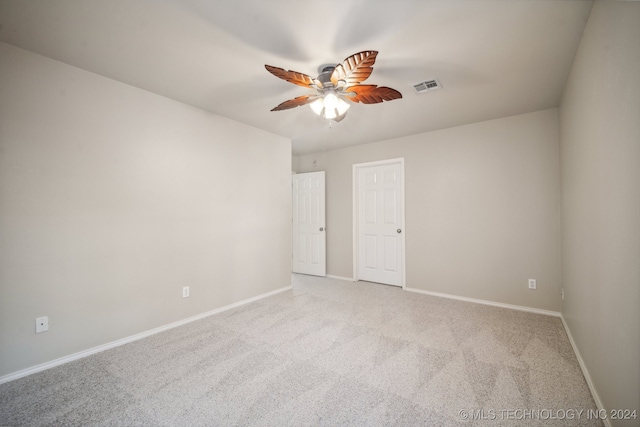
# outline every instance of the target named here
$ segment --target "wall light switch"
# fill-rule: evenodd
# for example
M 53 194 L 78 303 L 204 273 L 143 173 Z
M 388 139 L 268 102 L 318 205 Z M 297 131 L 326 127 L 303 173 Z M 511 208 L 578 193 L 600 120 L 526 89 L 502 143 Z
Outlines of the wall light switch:
M 189 297 L 190 293 L 190 291 L 189 287 L 183 287 L 182 290 L 182 297 L 185 298 Z

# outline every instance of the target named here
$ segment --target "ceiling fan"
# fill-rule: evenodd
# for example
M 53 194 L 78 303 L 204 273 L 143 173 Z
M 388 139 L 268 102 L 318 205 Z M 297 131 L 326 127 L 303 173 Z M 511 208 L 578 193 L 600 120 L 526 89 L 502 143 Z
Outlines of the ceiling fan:
M 277 77 L 294 84 L 316 90 L 316 93 L 301 96 L 285 101 L 270 111 L 280 111 L 308 104 L 315 113 L 329 120 L 339 122 L 345 117 L 350 105 L 349 101 L 354 103 L 373 104 L 402 98 L 402 94 L 396 90 L 388 87 L 373 85 L 363 85 L 359 84 L 371 75 L 378 51 L 363 51 L 347 57 L 341 64 L 332 64 L 322 65 L 319 69 L 319 74 L 317 78 L 312 78 L 305 74 L 268 65 L 264 65 L 268 71 Z

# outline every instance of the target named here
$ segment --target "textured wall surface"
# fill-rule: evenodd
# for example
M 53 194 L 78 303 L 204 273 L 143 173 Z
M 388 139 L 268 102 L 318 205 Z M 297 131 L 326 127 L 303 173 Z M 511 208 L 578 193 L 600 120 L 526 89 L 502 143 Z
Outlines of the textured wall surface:
M 640 74 L 640 3 L 598 1 L 594 6 L 570 74 L 560 107 L 563 210 L 562 234 L 563 285 L 565 292 L 563 314 L 603 405 L 608 409 L 640 409 L 640 270 L 640 84 L 638 78 Z M 637 418 L 626 423 L 613 421 L 614 425 L 639 425 Z
M 322 153 L 297 157 L 293 163 L 298 172 L 325 170 L 327 186 L 327 274 L 345 277 L 353 276 L 352 247 L 352 164 L 395 158 L 405 158 L 405 189 L 406 287 L 560 312 L 560 181 L 557 109 L 551 109 L 538 112 Z M 534 291 L 527 289 L 528 278 L 537 279 L 538 289 Z
M 289 285 L 291 250 L 291 234 L 290 141 L 277 136 L 7 45 L 0 46 L 0 376 L 164 325 Z M 36 335 L 33 330 L 37 316 L 49 316 L 50 331 Z M 182 299 L 181 287 L 190 286 L 191 298 Z

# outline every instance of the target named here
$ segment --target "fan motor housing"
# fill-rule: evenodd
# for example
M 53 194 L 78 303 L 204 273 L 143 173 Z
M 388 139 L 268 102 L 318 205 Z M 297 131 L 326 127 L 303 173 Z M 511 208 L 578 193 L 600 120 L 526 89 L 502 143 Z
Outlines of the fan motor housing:
M 318 77 L 317 80 L 321 82 L 323 86 L 333 85 L 331 81 L 331 76 L 333 72 L 333 71 L 322 72 Z
M 331 80 L 331 76 L 337 65 L 338 64 L 324 64 L 317 68 L 319 73 L 317 80 L 321 82 L 324 86 L 328 85 L 332 85 Z

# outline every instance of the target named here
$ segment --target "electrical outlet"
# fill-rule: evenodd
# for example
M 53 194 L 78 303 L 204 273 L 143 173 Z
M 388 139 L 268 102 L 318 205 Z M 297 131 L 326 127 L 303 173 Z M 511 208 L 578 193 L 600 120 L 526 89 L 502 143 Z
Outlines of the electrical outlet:
M 528 288 L 531 289 L 537 289 L 537 283 L 535 279 L 529 279 L 528 282 Z
M 563 302 L 564 300 L 564 290 L 565 289 L 561 288 L 561 298 Z
M 182 297 L 185 298 L 189 297 L 190 295 L 190 290 L 188 286 L 182 288 Z
M 49 326 L 48 316 L 43 316 L 45 317 L 40 317 L 35 319 L 36 321 L 36 325 L 35 332 L 38 333 L 44 332 L 48 330 Z

